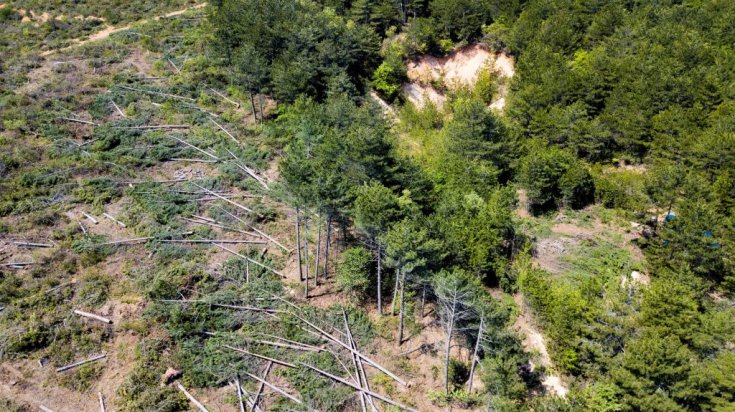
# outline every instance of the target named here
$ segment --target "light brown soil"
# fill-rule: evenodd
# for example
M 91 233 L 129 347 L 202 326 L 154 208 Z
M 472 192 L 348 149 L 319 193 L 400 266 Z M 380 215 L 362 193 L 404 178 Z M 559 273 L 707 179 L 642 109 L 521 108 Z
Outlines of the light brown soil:
M 546 390 L 561 397 L 565 397 L 569 389 L 563 382 L 561 378 L 553 373 L 553 364 L 549 355 L 545 341 L 541 332 L 535 325 L 533 318 L 523 300 L 523 295 L 518 293 L 513 296 L 514 300 L 520 309 L 520 312 L 513 326 L 515 330 L 524 336 L 523 345 L 525 351 L 536 355 L 537 363 L 544 367 L 546 372 L 542 379 L 542 384 Z M 533 360 L 531 363 L 532 370 L 535 366 Z
M 423 107 L 428 100 L 441 109 L 447 99 L 442 92 L 435 89 L 434 84 L 441 81 L 447 89 L 456 89 L 461 87 L 474 85 L 482 70 L 490 70 L 499 78 L 511 78 L 514 74 L 514 62 L 508 54 L 492 52 L 482 45 L 476 44 L 457 50 L 442 58 L 425 55 L 407 63 L 407 75 L 410 82 L 402 85 L 402 91 L 406 99 L 418 107 Z M 507 82 L 502 82 L 496 100 L 491 104 L 491 108 L 502 110 L 505 104 L 505 98 L 508 92 Z

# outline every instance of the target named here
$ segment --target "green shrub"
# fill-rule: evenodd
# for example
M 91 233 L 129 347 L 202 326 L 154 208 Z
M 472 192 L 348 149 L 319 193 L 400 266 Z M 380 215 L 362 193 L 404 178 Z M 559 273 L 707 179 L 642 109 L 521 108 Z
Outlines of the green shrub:
M 591 203 L 594 199 L 595 188 L 593 179 L 583 162 L 578 161 L 573 163 L 561 177 L 559 182 L 562 198 L 565 205 L 574 209 L 579 209 Z
M 337 269 L 336 278 L 336 284 L 340 290 L 357 298 L 364 297 L 370 284 L 370 278 L 372 266 L 372 257 L 370 252 L 366 248 L 358 246 L 346 250 Z
M 597 202 L 608 208 L 619 208 L 624 210 L 637 212 L 645 209 L 647 202 L 647 197 L 645 194 L 645 180 L 644 176 L 633 171 L 615 171 L 606 173 L 600 172 L 596 173 L 594 180 L 595 182 L 595 197 Z

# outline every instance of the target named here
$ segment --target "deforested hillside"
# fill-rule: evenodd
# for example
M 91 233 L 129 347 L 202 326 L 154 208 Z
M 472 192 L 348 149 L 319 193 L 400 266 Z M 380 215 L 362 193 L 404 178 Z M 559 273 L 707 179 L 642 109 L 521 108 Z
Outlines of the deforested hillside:
M 609 1 L 340 1 L 286 0 L 45 2 L 16 0 L 0 6 L 0 268 L 0 409 L 12 411 L 435 411 L 728 411 L 735 407 L 735 283 L 733 255 L 735 213 L 734 6 L 728 1 L 639 2 Z

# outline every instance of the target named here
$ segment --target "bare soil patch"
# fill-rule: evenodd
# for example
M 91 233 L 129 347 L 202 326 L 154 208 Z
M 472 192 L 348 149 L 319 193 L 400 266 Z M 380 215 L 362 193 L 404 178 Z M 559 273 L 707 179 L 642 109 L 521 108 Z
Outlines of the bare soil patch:
M 437 90 L 436 85 L 441 84 L 448 89 L 455 89 L 466 86 L 473 86 L 482 70 L 489 69 L 499 78 L 511 78 L 514 74 L 514 63 L 512 57 L 503 53 L 496 53 L 481 45 L 474 44 L 455 51 L 444 57 L 439 58 L 429 55 L 421 56 L 407 63 L 407 75 L 410 82 L 403 85 L 402 90 L 406 99 L 418 107 L 423 107 L 428 100 L 441 109 L 446 100 L 446 98 L 441 90 Z M 490 106 L 503 109 L 508 89 L 506 82 L 502 82 L 497 98 Z

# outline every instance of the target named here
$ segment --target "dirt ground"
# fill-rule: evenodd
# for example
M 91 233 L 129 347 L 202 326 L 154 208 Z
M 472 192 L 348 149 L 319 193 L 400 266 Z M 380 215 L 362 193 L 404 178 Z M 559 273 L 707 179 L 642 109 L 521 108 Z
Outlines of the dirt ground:
M 429 55 L 421 56 L 407 63 L 407 75 L 410 81 L 402 86 L 402 90 L 406 99 L 418 107 L 423 107 L 428 100 L 441 109 L 446 101 L 446 98 L 442 91 L 435 88 L 435 82 L 441 82 L 449 89 L 456 89 L 463 86 L 473 86 L 481 71 L 488 68 L 500 79 L 513 77 L 515 72 L 513 58 L 504 53 L 494 53 L 482 45 L 474 44 L 452 52 L 447 56 L 439 58 Z M 502 81 L 496 98 L 489 107 L 500 110 L 504 109 L 508 89 L 507 81 Z

